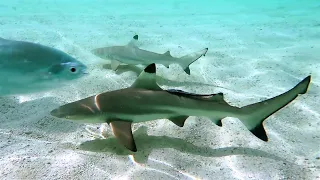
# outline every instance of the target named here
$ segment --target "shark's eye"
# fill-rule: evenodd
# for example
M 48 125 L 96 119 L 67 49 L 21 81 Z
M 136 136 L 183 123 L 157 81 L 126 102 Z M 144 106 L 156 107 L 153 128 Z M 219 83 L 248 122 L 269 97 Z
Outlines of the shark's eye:
M 74 67 L 71 67 L 70 70 L 73 74 L 74 73 L 78 70 Z

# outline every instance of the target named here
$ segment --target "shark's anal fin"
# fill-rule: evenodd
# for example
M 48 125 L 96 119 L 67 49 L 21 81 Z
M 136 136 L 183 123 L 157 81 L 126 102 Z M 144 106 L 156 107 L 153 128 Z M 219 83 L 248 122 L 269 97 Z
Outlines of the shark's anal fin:
M 185 73 L 188 73 L 186 74 L 190 75 L 190 70 L 189 66 L 184 69 Z
M 111 66 L 112 70 L 116 71 L 120 64 L 120 62 L 116 60 L 111 60 Z
M 137 150 L 136 146 L 132 133 L 131 125 L 132 123 L 128 121 L 116 120 L 110 122 L 110 125 L 114 134 L 118 141 L 131 151 L 136 152 Z
M 140 88 L 152 90 L 162 90 L 158 85 L 156 81 L 156 66 L 153 62 L 152 64 L 148 65 L 140 74 L 136 80 L 131 86 L 131 88 Z
M 268 141 L 268 137 L 264 128 L 263 123 L 259 124 L 253 129 L 249 131 L 255 135 L 255 136 L 264 141 Z
M 175 116 L 177 117 L 172 117 L 168 119 L 175 124 L 180 127 L 183 127 L 185 122 L 188 117 L 189 116 Z

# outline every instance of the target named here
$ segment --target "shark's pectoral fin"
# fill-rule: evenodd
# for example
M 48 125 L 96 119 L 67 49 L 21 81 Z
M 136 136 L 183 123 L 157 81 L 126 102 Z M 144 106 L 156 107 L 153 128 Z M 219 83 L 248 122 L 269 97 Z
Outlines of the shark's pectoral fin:
M 115 70 L 113 71 L 117 70 L 118 66 L 119 68 L 120 62 L 116 60 L 111 60 L 111 66 L 112 70 Z
M 131 86 L 131 88 L 140 88 L 152 90 L 162 90 L 158 85 L 156 81 L 156 67 L 154 63 L 153 63 L 149 65 L 140 73 L 140 74 L 136 80 Z
M 110 125 L 114 134 L 118 141 L 122 144 L 128 149 L 134 152 L 136 152 L 137 151 L 135 142 L 132 134 L 131 125 L 132 123 L 128 121 L 112 121 L 111 123 L 110 121 Z
M 186 120 L 189 116 L 175 116 L 177 117 L 172 117 L 168 119 L 175 124 L 180 127 L 183 127 Z

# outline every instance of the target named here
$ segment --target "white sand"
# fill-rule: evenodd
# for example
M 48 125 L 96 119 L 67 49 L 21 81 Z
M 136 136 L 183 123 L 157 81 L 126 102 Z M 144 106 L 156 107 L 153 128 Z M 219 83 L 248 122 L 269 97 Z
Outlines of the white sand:
M 247 1 L 224 2 L 195 1 L 187 0 L 170 3 L 158 0 L 148 1 L 126 1 L 122 0 L 96 1 L 87 0 L 66 2 L 62 0 L 49 1 L 30 0 L 26 2 L 12 0 L 0 2 L 0 37 L 4 38 L 37 42 L 64 50 L 90 66 L 90 75 L 67 86 L 44 93 L 27 96 L 0 98 L 0 179 L 170 179 L 320 179 L 320 102 L 319 97 L 320 87 L 320 23 L 319 19 L 320 7 L 318 1 L 309 1 L 305 4 L 294 1 L 258 1 L 254 3 Z M 167 82 L 162 79 L 159 83 L 164 87 L 178 88 L 197 93 L 209 93 L 224 92 L 227 101 L 234 105 L 242 106 L 275 96 L 291 88 L 308 75 L 312 74 L 312 81 L 308 93 L 300 97 L 267 119 L 265 126 L 270 139 L 268 143 L 261 142 L 247 131 L 240 121 L 234 118 L 225 118 L 223 128 L 217 127 L 206 118 L 190 117 L 182 129 L 165 120 L 160 120 L 134 125 L 137 147 L 139 151 L 135 155 L 136 162 L 132 161 L 132 156 L 114 140 L 108 128 L 108 140 L 96 140 L 88 130 L 99 134 L 99 128 L 108 127 L 100 124 L 79 124 L 54 118 L 48 114 L 51 110 L 65 103 L 74 101 L 101 92 L 127 87 L 136 79 L 137 73 L 123 70 L 123 73 L 115 73 L 101 64 L 101 60 L 89 52 L 92 48 L 127 43 L 135 32 L 139 34 L 142 48 L 158 52 L 171 51 L 172 55 L 179 56 L 208 46 L 209 53 L 191 66 L 191 76 L 187 76 L 177 64 L 168 69 L 158 65 L 158 75 L 171 80 Z M 224 90 L 203 84 L 219 85 L 228 89 Z

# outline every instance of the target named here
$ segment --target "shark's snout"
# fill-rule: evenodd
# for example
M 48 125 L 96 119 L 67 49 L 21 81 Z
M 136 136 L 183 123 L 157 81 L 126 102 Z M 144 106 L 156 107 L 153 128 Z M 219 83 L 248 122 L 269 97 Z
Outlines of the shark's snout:
M 90 51 L 92 54 L 97 55 L 99 54 L 99 49 L 94 49 Z
M 53 110 L 50 112 L 50 116 L 51 115 L 58 118 L 63 118 L 64 116 L 65 115 L 61 112 L 60 108 L 58 108 Z

